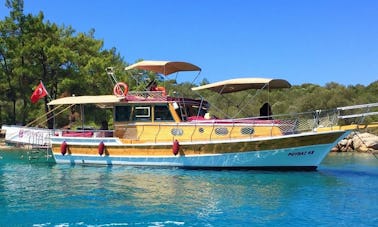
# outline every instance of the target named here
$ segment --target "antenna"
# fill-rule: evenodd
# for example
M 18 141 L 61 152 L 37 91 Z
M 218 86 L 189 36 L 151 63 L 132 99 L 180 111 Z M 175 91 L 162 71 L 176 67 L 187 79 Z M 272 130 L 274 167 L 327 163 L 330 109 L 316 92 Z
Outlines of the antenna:
M 115 76 L 114 72 L 114 68 L 112 67 L 108 67 L 106 68 L 106 72 L 108 76 L 108 77 L 114 87 L 118 82 L 118 81 Z

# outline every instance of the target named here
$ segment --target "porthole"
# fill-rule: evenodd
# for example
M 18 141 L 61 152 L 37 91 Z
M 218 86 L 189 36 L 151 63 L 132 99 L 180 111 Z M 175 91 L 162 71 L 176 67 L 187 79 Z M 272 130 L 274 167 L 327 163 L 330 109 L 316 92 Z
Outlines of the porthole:
M 199 133 L 204 133 L 204 128 L 200 128 L 198 129 Z
M 219 135 L 227 135 L 228 133 L 228 129 L 226 128 L 216 128 L 215 131 L 216 134 Z
M 174 136 L 182 136 L 183 134 L 183 130 L 180 128 L 175 128 L 171 129 L 171 134 Z
M 254 128 L 248 127 L 243 127 L 242 129 L 241 127 L 240 133 L 244 135 L 252 135 L 254 132 Z

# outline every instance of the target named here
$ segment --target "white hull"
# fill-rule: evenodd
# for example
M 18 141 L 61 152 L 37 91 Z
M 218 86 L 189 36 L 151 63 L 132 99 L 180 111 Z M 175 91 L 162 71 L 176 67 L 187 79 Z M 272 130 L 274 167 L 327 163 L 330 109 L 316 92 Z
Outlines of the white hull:
M 54 132 L 53 130 L 41 128 L 28 127 L 12 125 L 13 126 L 3 125 L 1 130 L 5 130 L 5 141 L 8 143 L 20 145 L 48 145 L 51 143 L 51 139 L 50 139 Z

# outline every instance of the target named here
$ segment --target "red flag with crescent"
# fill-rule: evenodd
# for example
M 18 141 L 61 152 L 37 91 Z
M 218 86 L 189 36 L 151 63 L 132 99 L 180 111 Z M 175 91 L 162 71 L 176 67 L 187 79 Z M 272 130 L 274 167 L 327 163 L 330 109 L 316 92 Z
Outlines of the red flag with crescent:
M 40 99 L 46 96 L 47 94 L 48 96 L 48 93 L 43 84 L 41 80 L 40 83 L 37 87 L 33 93 L 30 98 L 31 98 L 31 102 L 34 103 L 35 103 Z

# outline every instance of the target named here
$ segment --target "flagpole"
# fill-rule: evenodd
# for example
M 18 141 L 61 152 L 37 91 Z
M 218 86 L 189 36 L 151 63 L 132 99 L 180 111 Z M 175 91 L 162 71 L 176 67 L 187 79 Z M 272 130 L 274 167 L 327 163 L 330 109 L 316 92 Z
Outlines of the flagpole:
M 52 98 L 47 90 L 44 85 L 41 79 L 40 82 L 42 85 L 47 94 L 47 95 L 50 99 L 51 101 L 52 99 Z

